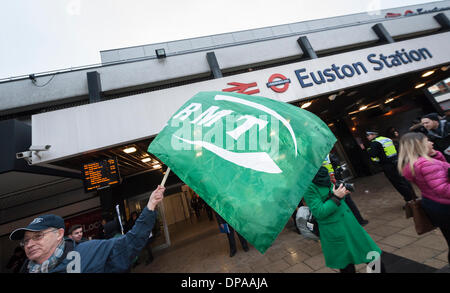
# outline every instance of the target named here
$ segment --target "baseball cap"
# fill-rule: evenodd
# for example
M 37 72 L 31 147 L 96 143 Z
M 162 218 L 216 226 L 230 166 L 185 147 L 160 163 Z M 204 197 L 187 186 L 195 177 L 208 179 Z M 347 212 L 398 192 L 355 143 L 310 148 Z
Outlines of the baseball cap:
M 63 228 L 64 230 L 64 221 L 62 217 L 52 214 L 47 215 L 43 215 L 36 218 L 26 227 L 17 229 L 12 232 L 9 237 L 12 240 L 22 240 L 24 237 L 25 231 L 30 231 L 35 232 L 44 230 L 50 228 L 58 228 L 56 229 Z

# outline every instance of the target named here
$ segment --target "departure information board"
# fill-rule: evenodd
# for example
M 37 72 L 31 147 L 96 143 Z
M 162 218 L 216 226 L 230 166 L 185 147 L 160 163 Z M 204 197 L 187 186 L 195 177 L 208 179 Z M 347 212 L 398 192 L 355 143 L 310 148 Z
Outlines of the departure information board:
M 90 163 L 83 165 L 83 175 L 85 190 L 87 192 L 107 187 L 116 184 L 120 183 L 120 177 L 117 165 L 117 160 L 113 159 L 104 160 Z

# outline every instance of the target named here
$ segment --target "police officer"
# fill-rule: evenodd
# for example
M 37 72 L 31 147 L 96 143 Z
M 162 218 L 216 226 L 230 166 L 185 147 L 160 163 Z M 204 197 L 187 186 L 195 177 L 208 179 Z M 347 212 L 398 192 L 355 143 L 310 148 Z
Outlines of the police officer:
M 378 163 L 382 168 L 384 173 L 387 178 L 398 192 L 402 195 L 405 201 L 409 201 L 417 197 L 410 183 L 403 177 L 399 173 L 397 169 L 397 159 L 398 161 L 397 151 L 391 139 L 381 136 L 379 136 L 377 131 L 373 130 L 367 130 L 366 133 L 367 138 L 370 142 L 370 147 L 368 148 L 368 152 L 370 156 L 372 161 Z
M 350 194 L 347 194 L 344 198 L 345 201 L 348 206 L 361 226 L 366 226 L 369 222 L 369 221 L 363 218 L 358 208 L 350 196 Z M 328 154 L 322 164 L 328 171 L 331 181 L 334 185 L 336 182 L 336 180 L 342 180 L 339 175 L 335 173 L 334 167 L 339 168 L 338 164 L 334 166 L 329 154 Z M 336 161 L 335 164 L 337 163 Z

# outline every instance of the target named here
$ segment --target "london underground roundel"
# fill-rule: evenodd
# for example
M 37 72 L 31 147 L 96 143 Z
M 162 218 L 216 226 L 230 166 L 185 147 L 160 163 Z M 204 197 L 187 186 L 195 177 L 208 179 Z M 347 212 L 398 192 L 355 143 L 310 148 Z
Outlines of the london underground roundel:
M 268 88 L 270 88 L 274 91 L 278 93 L 282 93 L 286 91 L 289 87 L 289 85 L 291 81 L 283 75 L 278 73 L 274 73 L 276 74 L 272 74 L 269 79 L 267 84 L 266 84 Z

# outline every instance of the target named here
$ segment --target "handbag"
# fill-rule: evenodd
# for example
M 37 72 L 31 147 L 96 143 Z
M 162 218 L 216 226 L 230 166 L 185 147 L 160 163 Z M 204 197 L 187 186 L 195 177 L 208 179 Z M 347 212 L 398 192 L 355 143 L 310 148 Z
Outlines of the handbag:
M 308 219 L 307 217 L 306 225 L 308 230 L 312 233 L 318 238 L 320 238 L 319 226 L 317 221 L 315 217 L 313 216 L 311 212 L 310 213 Z M 328 196 L 324 201 L 324 203 L 332 197 L 332 192 L 330 189 L 329 192 Z
M 418 235 L 421 235 L 428 232 L 433 230 L 436 228 L 431 222 L 424 210 L 421 203 L 421 199 L 415 199 L 406 203 L 405 210 L 406 216 L 407 218 L 412 217 L 413 217 L 414 222 L 415 226 L 415 229 Z
M 302 236 L 309 239 L 315 240 L 319 240 L 318 226 L 317 223 L 313 217 L 309 208 L 310 207 L 304 206 L 302 206 L 298 208 L 296 215 L 296 224 L 301 233 Z
M 320 234 L 317 221 L 315 217 L 314 217 L 311 212 L 309 219 L 307 221 L 307 228 L 315 235 L 320 238 Z

